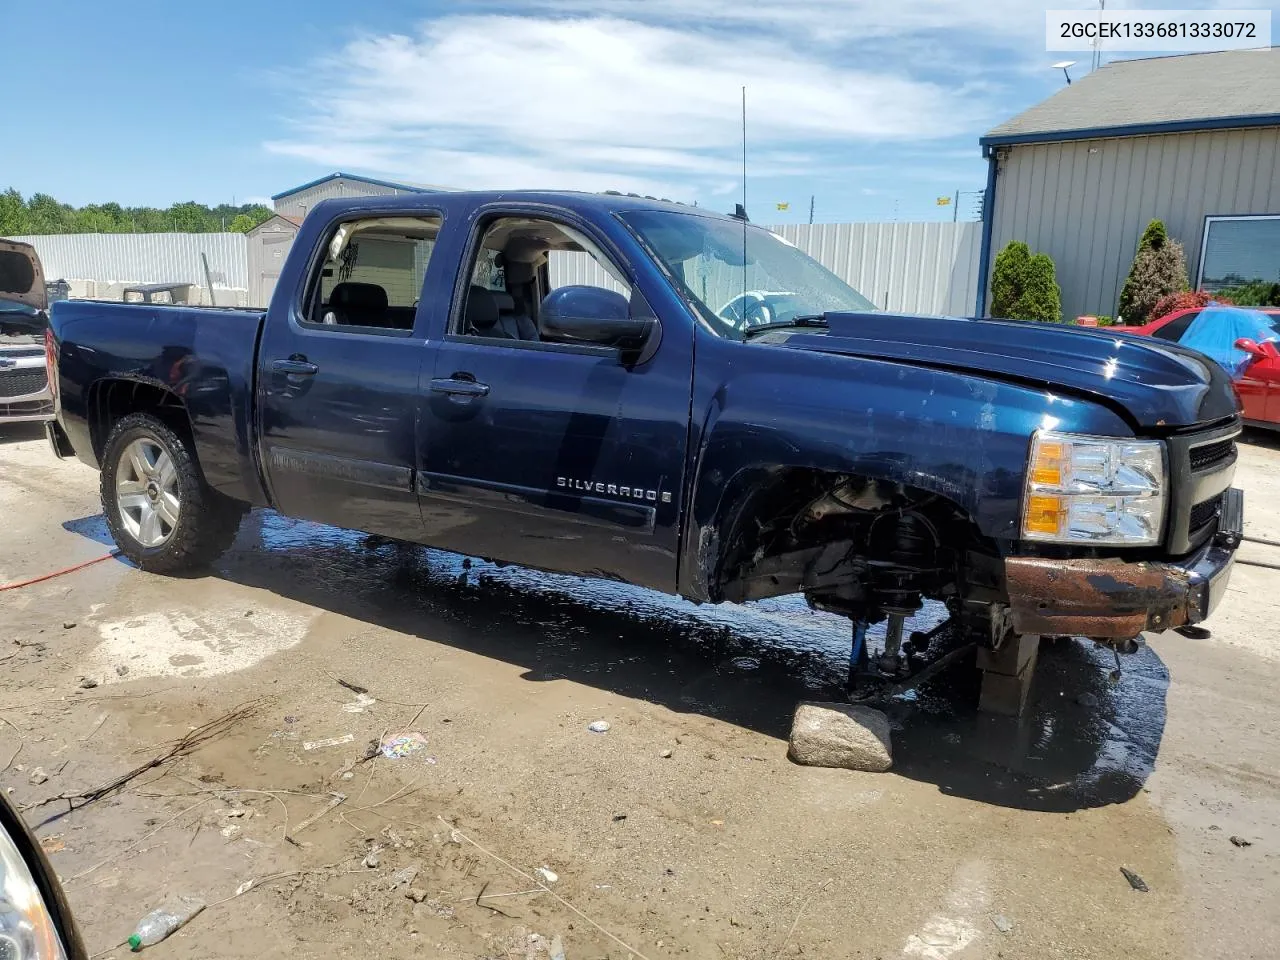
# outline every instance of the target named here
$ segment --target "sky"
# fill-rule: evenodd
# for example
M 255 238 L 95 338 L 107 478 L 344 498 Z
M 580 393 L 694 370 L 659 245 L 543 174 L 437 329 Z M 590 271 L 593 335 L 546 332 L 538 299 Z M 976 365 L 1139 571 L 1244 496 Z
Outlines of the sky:
M 1087 73 L 1089 54 L 1046 53 L 1044 5 L 1022 0 L 563 0 L 224 0 L 212 5 L 167 0 L 50 0 L 37 4 L 0 0 L 7 34 L 31 41 L 5 44 L 4 73 L 25 113 L 19 128 L 10 108 L 0 144 L 0 188 L 49 193 L 65 202 L 165 206 L 190 199 L 205 203 L 257 201 L 336 170 L 460 188 L 551 188 L 632 191 L 728 210 L 742 198 L 742 86 L 747 88 L 747 207 L 755 222 L 805 222 L 812 196 L 817 221 L 951 220 L 936 198 L 982 189 L 987 171 L 977 141 L 985 131 L 1062 88 L 1064 77 L 1048 65 L 1075 57 L 1074 77 Z M 1171 7 L 1170 1 L 1112 0 L 1107 7 Z M 1053 9 L 1094 9 L 1096 2 L 1054 0 Z M 958 207 L 961 218 L 973 218 L 974 196 L 967 192 Z

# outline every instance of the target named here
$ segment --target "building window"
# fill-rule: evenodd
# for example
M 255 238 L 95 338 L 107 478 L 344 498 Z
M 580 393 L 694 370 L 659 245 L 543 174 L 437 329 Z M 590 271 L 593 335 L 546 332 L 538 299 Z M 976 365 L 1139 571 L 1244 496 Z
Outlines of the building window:
M 1212 292 L 1254 284 L 1272 284 L 1280 282 L 1280 215 L 1256 216 L 1206 217 L 1197 288 Z

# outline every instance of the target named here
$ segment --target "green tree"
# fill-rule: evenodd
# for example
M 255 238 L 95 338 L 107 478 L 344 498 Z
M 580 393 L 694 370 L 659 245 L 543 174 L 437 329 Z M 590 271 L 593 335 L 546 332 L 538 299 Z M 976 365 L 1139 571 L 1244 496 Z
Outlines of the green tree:
M 1061 292 L 1056 280 L 1054 263 L 1047 254 L 1040 253 L 1032 255 L 1027 244 L 1021 241 L 1011 241 L 996 257 L 991 280 L 992 294 L 991 316 L 1001 318 L 1057 322 L 1061 321 Z
M 272 216 L 274 212 L 260 204 L 222 204 L 214 208 L 191 201 L 176 204 L 165 210 L 149 207 L 124 207 L 114 201 L 77 208 L 61 203 L 48 194 L 36 194 L 26 201 L 16 189 L 10 188 L 0 194 L 0 235 L 76 233 L 82 232 L 113 233 L 211 232 L 231 229 L 231 224 L 239 222 L 237 229 L 246 231 Z M 249 226 L 245 227 L 243 218 L 248 218 Z
M 992 317 L 1003 318 L 1013 318 L 1015 306 L 1021 296 L 1027 265 L 1031 257 L 1030 249 L 1027 244 L 1021 241 L 1011 241 L 998 253 L 993 267 L 991 283 L 992 295 L 990 312 Z
M 37 193 L 28 200 L 27 209 L 31 224 L 31 232 L 35 234 L 50 234 L 75 232 L 76 213 L 70 207 L 60 203 L 50 195 Z
M 1152 318 L 1150 313 L 1156 302 L 1167 295 L 1188 289 L 1185 260 L 1181 245 L 1175 240 L 1170 240 L 1162 220 L 1152 219 L 1141 236 L 1135 256 L 1121 293 L 1116 313 L 1128 324 L 1141 324 Z
M 239 233 L 247 233 L 257 225 L 251 216 L 242 213 L 235 216 L 228 225 L 228 231 Z
M 192 201 L 172 205 L 168 211 L 168 215 L 174 231 L 191 233 L 209 232 L 209 220 L 211 213 L 208 208 Z
M 1047 254 L 1037 253 L 1028 259 L 1024 273 L 1022 294 L 1014 308 L 1014 316 L 1019 319 L 1056 323 L 1061 321 L 1061 292 L 1056 280 L 1054 262 Z
M 16 189 L 10 188 L 0 195 L 0 236 L 12 236 L 25 235 L 31 233 L 31 223 L 24 199 Z

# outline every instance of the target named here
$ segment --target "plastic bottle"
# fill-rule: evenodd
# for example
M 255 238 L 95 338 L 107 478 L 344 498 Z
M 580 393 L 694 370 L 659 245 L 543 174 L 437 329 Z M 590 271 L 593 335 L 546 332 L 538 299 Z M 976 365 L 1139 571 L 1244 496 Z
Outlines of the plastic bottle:
M 205 904 L 195 899 L 180 898 L 149 913 L 138 922 L 134 934 L 128 938 L 129 947 L 135 952 L 161 941 L 186 924 L 204 909 Z

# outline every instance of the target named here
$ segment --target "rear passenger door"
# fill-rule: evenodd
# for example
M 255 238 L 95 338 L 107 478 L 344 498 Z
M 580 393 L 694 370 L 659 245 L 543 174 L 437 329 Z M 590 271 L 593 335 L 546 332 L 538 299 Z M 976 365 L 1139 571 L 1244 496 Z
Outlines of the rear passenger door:
M 304 287 L 287 298 L 282 290 L 273 301 L 259 350 L 258 409 L 261 456 L 273 504 L 287 515 L 409 539 L 418 539 L 422 526 L 413 481 L 416 456 L 417 386 L 424 351 L 425 321 L 418 318 L 418 301 L 441 221 L 439 213 L 415 211 L 411 214 L 366 216 L 331 225 L 311 262 Z

